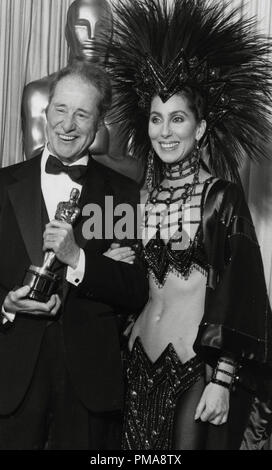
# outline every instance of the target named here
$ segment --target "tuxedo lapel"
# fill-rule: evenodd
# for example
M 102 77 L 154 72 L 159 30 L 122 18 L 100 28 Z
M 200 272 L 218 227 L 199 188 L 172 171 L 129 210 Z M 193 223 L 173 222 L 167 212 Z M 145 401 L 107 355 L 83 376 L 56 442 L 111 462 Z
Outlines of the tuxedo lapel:
M 27 250 L 31 263 L 37 266 L 41 266 L 43 258 L 42 250 L 43 240 L 43 233 L 41 208 L 42 200 L 40 166 L 41 159 L 38 157 L 35 158 L 23 166 L 19 168 L 15 175 L 17 181 L 9 186 L 9 195 L 25 246 Z
M 86 205 L 90 204 L 94 204 L 98 206 L 101 210 L 103 220 L 101 222 L 104 227 L 105 207 L 105 196 L 112 196 L 112 190 L 109 179 L 108 180 L 107 175 L 106 168 L 103 172 L 104 169 L 102 165 L 98 165 L 90 156 L 86 178 L 82 190 L 79 202 L 81 213 Z M 84 237 L 82 231 L 84 223 L 89 216 L 82 216 L 79 220 L 75 227 L 74 231 L 75 237 L 77 241 L 81 248 L 84 248 L 89 239 Z M 99 240 L 99 244 L 103 241 Z
M 104 218 L 105 196 L 112 193 L 111 187 L 105 175 L 102 167 L 101 171 L 94 160 L 90 157 L 89 159 L 88 168 L 78 204 L 81 211 L 81 215 L 74 224 L 74 233 L 75 239 L 80 248 L 84 248 L 89 241 L 83 234 L 83 225 L 88 217 L 82 215 L 82 212 L 85 206 L 89 204 L 97 204 L 101 209 Z M 98 252 L 105 251 L 109 247 L 102 248 L 105 244 L 105 240 L 92 240 L 91 242 L 94 250 Z M 70 290 L 70 284 L 64 280 L 63 295 L 63 301 L 64 303 Z
M 41 211 L 42 203 L 41 178 L 41 171 L 40 169 L 41 157 L 36 157 L 25 164 L 18 168 L 14 176 L 16 180 L 9 188 L 9 195 L 25 246 L 27 250 L 31 263 L 37 266 L 41 266 L 43 261 L 43 251 L 42 253 L 44 227 L 42 221 L 42 215 Z M 100 207 L 103 219 L 101 222 L 104 229 L 105 205 L 105 197 L 113 195 L 112 185 L 106 168 L 96 162 L 90 157 L 86 176 L 79 201 L 79 206 L 82 212 L 83 208 L 88 204 L 95 204 Z M 80 247 L 84 248 L 89 239 L 83 236 L 82 230 L 84 222 L 88 219 L 89 215 L 79 218 L 75 225 L 74 230 L 75 238 Z M 96 240 L 96 244 L 100 245 L 106 242 L 103 240 Z

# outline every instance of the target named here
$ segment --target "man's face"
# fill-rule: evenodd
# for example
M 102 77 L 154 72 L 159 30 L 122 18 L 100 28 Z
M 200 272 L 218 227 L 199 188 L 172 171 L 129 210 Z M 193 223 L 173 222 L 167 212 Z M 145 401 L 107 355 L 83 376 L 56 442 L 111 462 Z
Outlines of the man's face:
M 72 162 L 76 161 L 84 155 L 94 140 L 100 119 L 98 107 L 100 99 L 100 93 L 97 88 L 76 76 L 69 76 L 62 79 L 56 86 L 55 91 L 49 106 L 47 114 L 47 134 L 49 151 L 56 155 L 60 160 Z

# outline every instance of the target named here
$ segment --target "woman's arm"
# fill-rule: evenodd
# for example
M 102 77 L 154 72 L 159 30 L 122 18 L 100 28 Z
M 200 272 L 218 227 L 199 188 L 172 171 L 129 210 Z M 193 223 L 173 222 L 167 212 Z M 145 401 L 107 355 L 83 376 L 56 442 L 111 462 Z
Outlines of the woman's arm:
M 230 394 L 234 383 L 236 379 L 237 366 L 234 360 L 230 357 L 223 356 L 219 358 L 216 368 L 213 371 L 210 381 L 205 388 L 196 410 L 195 416 L 195 420 L 199 419 L 204 422 L 208 421 L 212 424 L 219 425 L 226 423 L 228 418 Z

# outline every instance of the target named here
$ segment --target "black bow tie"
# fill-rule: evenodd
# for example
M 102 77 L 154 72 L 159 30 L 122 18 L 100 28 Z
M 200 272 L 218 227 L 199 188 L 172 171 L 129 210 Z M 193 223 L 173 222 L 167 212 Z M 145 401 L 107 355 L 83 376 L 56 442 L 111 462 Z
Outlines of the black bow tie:
M 87 166 L 85 165 L 65 165 L 57 158 L 51 155 L 49 155 L 49 156 L 46 163 L 45 169 L 46 173 L 53 174 L 57 174 L 64 173 L 68 174 L 73 181 L 78 183 L 82 183 L 82 181 L 87 171 Z

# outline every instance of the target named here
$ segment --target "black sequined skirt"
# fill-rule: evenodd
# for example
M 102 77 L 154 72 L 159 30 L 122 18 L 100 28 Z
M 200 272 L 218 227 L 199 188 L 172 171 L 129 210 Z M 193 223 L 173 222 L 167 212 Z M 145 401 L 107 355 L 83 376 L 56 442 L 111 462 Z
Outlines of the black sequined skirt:
M 127 351 L 126 360 L 127 388 L 122 444 L 122 448 L 126 450 L 168 450 L 172 448 L 173 427 L 176 404 L 181 395 L 187 390 L 204 374 L 205 366 L 198 356 L 182 364 L 171 342 L 154 363 L 148 357 L 142 345 L 141 341 L 138 336 L 135 341 L 131 352 Z

